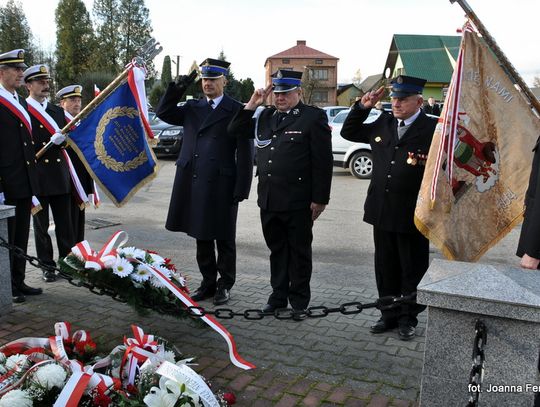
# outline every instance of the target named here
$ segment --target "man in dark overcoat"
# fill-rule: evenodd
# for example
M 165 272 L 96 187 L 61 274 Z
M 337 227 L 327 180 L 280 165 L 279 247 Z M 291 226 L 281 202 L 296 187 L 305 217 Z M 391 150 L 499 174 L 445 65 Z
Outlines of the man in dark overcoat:
M 399 296 L 414 293 L 429 264 L 429 242 L 414 226 L 414 212 L 417 198 L 423 176 L 428 153 L 437 120 L 427 117 L 421 109 L 423 102 L 422 93 L 425 80 L 407 76 L 398 76 L 392 83 L 391 99 L 392 103 L 392 114 L 383 111 L 377 120 L 368 124 L 363 123 L 368 116 L 371 109 L 383 96 L 384 88 L 369 92 L 354 104 L 341 130 L 342 137 L 353 142 L 369 143 L 372 149 L 373 163 L 373 173 L 364 207 L 364 221 L 373 226 L 375 253 L 375 274 L 379 296 Z M 410 304 L 382 311 L 381 319 L 371 327 L 371 333 L 381 333 L 398 326 L 399 339 L 408 340 L 414 337 L 417 323 L 417 314 L 426 308 L 417 304 Z
M 8 241 L 26 252 L 28 243 L 32 203 L 32 196 L 37 195 L 39 191 L 33 140 L 31 130 L 31 120 L 26 108 L 26 101 L 18 95 L 16 91 L 23 83 L 23 72 L 27 66 L 24 62 L 24 50 L 20 49 L 0 54 L 0 203 L 15 206 L 15 216 L 8 218 Z M 34 288 L 24 284 L 26 260 L 16 257 L 10 251 L 10 261 L 13 302 L 25 302 L 25 295 L 35 295 L 43 293 L 41 288 Z
M 312 224 L 324 210 L 329 201 L 331 185 L 333 160 L 331 144 L 331 133 L 325 112 L 319 108 L 303 104 L 301 100 L 301 80 L 302 72 L 279 70 L 272 80 L 272 84 L 265 89 L 256 90 L 243 110 L 239 111 L 229 125 L 229 133 L 245 139 L 256 138 L 257 149 L 258 197 L 263 234 L 270 253 L 270 265 L 272 293 L 262 311 L 269 312 L 286 307 L 289 302 L 294 311 L 293 318 L 297 320 L 303 319 L 310 300 L 310 281 L 312 273 Z M 257 107 L 263 104 L 273 90 L 274 106 L 263 109 L 256 121 L 252 117 Z
M 185 126 L 181 150 L 176 164 L 177 168 L 166 225 L 167 230 L 184 232 L 196 239 L 198 265 L 203 278 L 200 286 L 190 297 L 197 302 L 212 296 L 215 305 L 225 304 L 230 299 L 230 291 L 236 279 L 236 247 L 235 240 L 238 203 L 248 198 L 253 174 L 253 143 L 248 140 L 237 140 L 227 135 L 227 126 L 235 113 L 242 108 L 242 104 L 223 93 L 229 62 L 207 58 L 201 65 L 202 89 L 205 97 L 199 100 L 189 100 L 181 105 L 177 105 L 187 88 L 194 79 L 193 75 L 180 77 L 176 82 L 169 85 L 156 110 L 157 117 L 168 123 Z
M 522 258 L 520 264 L 522 268 L 533 270 L 540 270 L 540 198 L 536 198 L 537 191 L 540 191 L 540 178 L 539 174 L 540 170 L 540 136 L 533 149 L 534 154 L 531 172 L 528 187 L 525 198 L 525 212 L 516 255 Z M 535 397 L 534 407 L 540 407 L 540 392 L 536 392 Z M 540 355 L 538 368 L 540 374 Z
M 54 144 L 37 162 L 38 179 L 40 186 L 39 200 L 43 209 L 33 217 L 34 233 L 37 257 L 47 265 L 56 266 L 52 241 L 48 232 L 49 226 L 49 207 L 53 215 L 59 257 L 66 257 L 75 243 L 73 232 L 71 216 L 71 180 L 68 164 L 62 144 L 66 137 L 56 131 L 63 128 L 66 123 L 63 109 L 47 101 L 50 94 L 50 77 L 48 69 L 45 65 L 35 65 L 24 71 L 24 78 L 29 94 L 27 102 L 32 120 L 32 133 L 35 144 L 36 153 L 51 140 Z M 57 279 L 53 270 L 43 270 L 43 278 L 44 282 L 52 282 Z M 56 128 L 52 127 L 56 124 Z

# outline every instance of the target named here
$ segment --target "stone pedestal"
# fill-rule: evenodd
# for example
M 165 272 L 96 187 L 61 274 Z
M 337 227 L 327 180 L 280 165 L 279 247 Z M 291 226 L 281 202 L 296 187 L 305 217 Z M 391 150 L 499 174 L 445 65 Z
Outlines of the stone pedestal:
M 418 287 L 418 302 L 428 306 L 428 318 L 420 400 L 421 407 L 435 407 L 466 406 L 469 396 L 469 376 L 472 365 L 472 354 L 475 335 L 475 324 L 477 320 L 483 321 L 487 328 L 487 338 L 485 348 L 484 374 L 478 406 L 533 406 L 534 387 L 540 388 L 539 362 L 540 342 L 540 271 L 529 271 L 505 265 L 490 265 L 474 263 L 453 262 L 435 259 Z
M 9 252 L 7 249 L 0 247 L 0 315 L 5 315 L 11 310 L 12 306 L 11 277 L 9 257 Z M 11 206 L 0 205 L 0 234 L 7 242 L 8 238 L 7 223 L 7 218 L 11 217 L 15 215 L 15 208 Z

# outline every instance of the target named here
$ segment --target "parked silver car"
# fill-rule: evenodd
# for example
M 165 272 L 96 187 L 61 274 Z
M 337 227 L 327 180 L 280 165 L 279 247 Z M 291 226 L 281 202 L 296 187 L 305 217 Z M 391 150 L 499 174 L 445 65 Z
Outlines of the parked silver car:
M 367 179 L 371 178 L 373 167 L 373 162 L 371 152 L 371 145 L 364 143 L 358 143 L 346 140 L 340 134 L 343 124 L 351 109 L 340 111 L 330 124 L 332 131 L 332 146 L 334 165 L 343 168 L 348 168 L 353 176 L 360 179 Z M 375 121 L 382 112 L 376 109 L 372 109 L 365 123 L 369 123 Z
M 154 135 L 158 140 L 157 145 L 153 147 L 154 153 L 162 155 L 171 155 L 176 156 L 179 154 L 182 144 L 184 131 L 183 126 L 171 125 L 159 119 L 154 112 L 148 112 L 149 119 L 149 123 Z

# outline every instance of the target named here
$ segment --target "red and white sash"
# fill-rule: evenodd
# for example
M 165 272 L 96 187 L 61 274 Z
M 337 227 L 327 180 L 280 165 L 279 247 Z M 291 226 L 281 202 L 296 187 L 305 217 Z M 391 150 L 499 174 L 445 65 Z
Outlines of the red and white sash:
M 88 194 L 88 200 L 84 202 L 86 206 L 88 202 L 92 203 L 95 208 L 99 207 L 100 203 L 100 198 L 97 187 L 96 183 L 92 179 L 93 187 L 93 192 L 90 194 Z M 72 122 L 74 118 L 68 111 L 64 110 L 65 116 L 68 123 Z M 78 126 L 79 123 L 76 123 L 75 126 Z
M 31 115 L 39 121 L 47 130 L 51 135 L 62 132 L 58 125 L 50 115 L 46 111 L 44 107 L 34 99 L 29 96 L 26 100 L 28 104 L 28 109 Z M 82 202 L 87 203 L 89 200 L 79 179 L 72 163 L 65 149 L 61 149 L 63 155 L 68 165 L 68 167 L 73 184 L 79 198 Z
M 32 128 L 30 116 L 23 106 L 14 99 L 13 95 L 6 90 L 0 87 L 0 103 L 13 113 L 16 117 L 20 119 L 27 129 L 32 136 Z

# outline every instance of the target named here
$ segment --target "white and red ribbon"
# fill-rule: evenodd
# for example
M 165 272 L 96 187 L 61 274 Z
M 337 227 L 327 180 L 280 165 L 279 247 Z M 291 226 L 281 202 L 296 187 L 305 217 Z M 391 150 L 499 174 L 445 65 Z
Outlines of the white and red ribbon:
M 117 231 L 101 249 L 98 253 L 92 250 L 89 244 L 86 240 L 79 243 L 71 249 L 74 254 L 85 261 L 85 268 L 89 268 L 95 270 L 100 270 L 111 267 L 116 263 L 117 248 L 123 246 L 128 240 L 127 233 L 122 231 Z M 125 235 L 122 241 L 117 244 L 117 241 L 124 235 Z
M 245 370 L 256 368 L 255 365 L 243 359 L 238 353 L 236 343 L 229 331 L 212 316 L 205 315 L 199 318 L 201 319 L 224 338 L 228 346 L 230 359 L 233 364 L 238 367 Z M 198 303 L 194 301 L 183 291 L 158 269 L 149 264 L 133 258 L 132 260 L 146 265 L 151 273 L 181 301 L 188 307 L 199 307 Z M 200 314 L 200 311 L 195 309 L 195 312 Z

